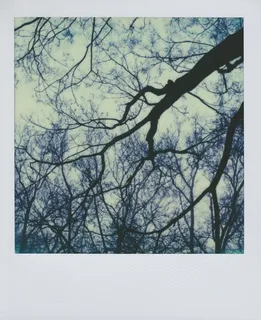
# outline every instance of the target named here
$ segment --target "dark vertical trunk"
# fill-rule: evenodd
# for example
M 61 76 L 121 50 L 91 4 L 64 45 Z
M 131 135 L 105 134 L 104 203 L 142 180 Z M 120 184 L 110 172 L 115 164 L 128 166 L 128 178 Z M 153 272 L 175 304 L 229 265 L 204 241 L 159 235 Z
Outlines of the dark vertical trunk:
M 27 230 L 29 219 L 30 212 L 31 210 L 32 204 L 35 198 L 35 194 L 34 194 L 33 198 L 29 203 L 25 213 L 23 228 L 21 233 L 20 242 L 20 248 L 19 252 L 21 253 L 25 253 L 27 250 Z
M 124 231 L 121 227 L 118 231 L 118 234 L 116 246 L 115 253 L 121 253 L 122 251 L 122 247 L 124 239 Z
M 221 253 L 221 247 L 220 230 L 220 215 L 218 202 L 217 197 L 216 189 L 215 188 L 212 192 L 213 202 L 214 210 L 215 228 L 215 240 L 214 238 L 215 244 L 215 253 Z
M 191 216 L 190 233 L 190 252 L 193 253 L 194 253 L 194 206 L 191 210 Z M 190 201 L 192 204 L 194 200 L 193 198 L 193 194 L 191 191 L 190 197 Z

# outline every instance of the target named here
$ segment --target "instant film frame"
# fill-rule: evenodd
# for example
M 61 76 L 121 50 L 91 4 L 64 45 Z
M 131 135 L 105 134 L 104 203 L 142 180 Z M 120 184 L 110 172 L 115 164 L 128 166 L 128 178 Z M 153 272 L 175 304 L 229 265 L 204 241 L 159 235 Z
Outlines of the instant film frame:
M 6 1 L 1 3 L 1 23 L 4 49 L 1 53 L 2 73 L 1 77 L 2 111 L 1 142 L 2 146 L 1 169 L 1 193 L 3 220 L 1 224 L 1 294 L 0 319 L 157 319 L 173 319 L 258 320 L 261 315 L 259 300 L 260 276 L 260 257 L 259 226 L 261 221 L 259 211 L 259 186 L 261 154 L 258 145 L 260 111 L 258 107 L 259 103 L 260 45 L 260 24 L 261 6 L 258 1 L 181 1 L 168 1 L 152 4 L 148 1 L 138 2 L 100 1 L 96 3 L 51 1 L 40 2 L 32 1 L 16 1 L 14 8 Z M 13 58 L 13 16 L 49 16 L 58 16 L 181 16 L 244 16 L 245 36 L 244 40 L 245 52 L 244 86 L 245 90 L 245 175 L 246 179 L 245 198 L 245 253 L 241 255 L 82 255 L 15 255 L 14 250 L 13 177 L 13 121 L 14 117 Z

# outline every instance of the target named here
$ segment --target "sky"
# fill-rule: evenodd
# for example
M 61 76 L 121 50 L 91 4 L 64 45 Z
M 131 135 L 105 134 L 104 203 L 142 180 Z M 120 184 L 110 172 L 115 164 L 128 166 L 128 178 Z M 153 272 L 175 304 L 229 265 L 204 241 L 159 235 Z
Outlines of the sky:
M 215 119 L 216 113 L 191 95 L 186 94 L 161 116 L 155 138 L 156 142 L 161 140 L 162 136 L 168 132 L 177 133 L 177 121 L 180 122 L 181 135 L 178 139 L 178 148 L 182 149 L 185 138 L 189 136 L 193 127 L 193 116 L 197 115 L 202 120 L 203 127 Z M 18 69 L 17 74 L 19 81 L 15 89 L 15 120 L 17 131 L 29 123 L 27 118 L 32 116 L 32 120 L 42 126 L 51 127 L 50 117 L 53 123 L 59 120 L 59 116 L 52 111 L 52 104 L 48 104 L 44 94 L 37 97 L 43 102 L 36 101 L 34 88 L 38 85 L 38 80 L 33 74 L 33 81 L 24 81 L 22 70 Z M 80 85 L 74 93 L 77 98 L 77 104 L 74 100 L 73 92 L 68 88 L 62 95 L 60 103 L 68 104 L 68 108 L 75 113 L 76 117 L 81 117 L 81 110 L 91 103 L 96 103 L 98 114 L 107 113 L 109 117 L 119 117 L 119 108 L 123 109 L 122 104 L 130 100 L 117 98 L 112 87 L 112 94 L 108 94 L 99 84 L 90 85 L 91 81 L 87 80 L 85 85 Z M 54 68 L 61 74 L 66 71 L 84 56 L 90 37 L 90 30 L 86 29 L 86 34 L 76 28 L 71 30 L 58 45 L 50 48 L 50 58 L 47 63 L 50 68 Z M 122 54 L 121 64 L 125 62 L 128 67 L 134 70 L 141 59 L 136 59 L 129 53 L 130 49 L 126 49 L 122 46 L 127 38 L 122 32 L 122 25 L 126 27 L 131 23 L 132 19 L 122 18 L 112 19 L 112 24 L 116 31 L 108 36 L 108 41 L 117 45 L 110 53 L 116 61 Z M 182 33 L 168 34 L 165 25 L 168 19 L 147 19 L 147 23 L 159 33 L 159 38 L 154 39 L 155 43 L 153 50 L 164 53 L 164 46 L 161 38 L 178 41 L 188 40 L 188 35 Z M 152 85 L 156 87 L 163 87 L 169 79 L 174 80 L 184 73 L 178 74 L 170 68 L 163 68 L 161 73 L 156 65 L 148 74 L 141 74 L 140 78 L 145 85 Z M 138 36 L 133 36 L 133 46 L 130 50 L 135 50 L 136 54 L 143 55 L 149 54 L 147 48 L 151 34 L 146 34 L 142 28 L 144 20 L 138 18 L 136 27 L 141 29 Z M 106 51 L 98 46 L 92 57 L 99 65 L 98 72 L 108 74 L 109 78 L 113 74 L 115 66 L 108 58 Z M 196 197 L 208 186 L 209 181 L 203 172 L 198 171 L 194 192 Z M 209 103 L 217 103 L 213 95 L 206 91 L 201 84 L 193 92 Z M 199 213 L 197 223 L 204 221 L 203 216 L 208 212 L 209 204 L 205 199 L 195 210 Z M 74 73 L 79 77 L 89 70 L 90 59 L 88 54 L 86 59 Z M 216 72 L 203 81 L 209 85 L 215 84 L 221 76 Z M 138 132 L 145 138 L 149 128 L 149 123 Z M 84 131 L 80 131 L 76 139 L 79 143 L 85 139 Z M 142 111 L 138 119 L 142 119 L 152 109 L 149 107 Z M 155 97 L 148 93 L 147 98 L 151 101 L 160 101 L 162 97 Z M 25 20 L 21 19 L 15 19 L 15 26 L 18 26 Z M 190 27 L 191 32 L 199 33 L 199 27 Z M 26 35 L 31 32 L 33 27 L 29 26 L 24 33 Z M 239 72 L 237 80 L 243 79 L 243 72 Z M 188 51 L 190 47 L 186 43 L 183 49 Z M 220 192 L 224 187 L 222 181 L 219 185 Z M 129 75 L 123 71 L 123 79 Z M 22 56 L 18 50 L 14 54 Z M 56 64 L 62 58 L 62 64 Z M 48 94 L 52 95 L 51 90 L 47 90 Z M 75 148 L 71 148 L 71 152 L 75 152 Z M 96 19 L 102 25 L 103 21 Z M 181 114 L 186 110 L 187 114 Z M 126 126 L 123 130 L 129 130 Z M 53 79 L 57 78 L 55 73 Z M 102 63 L 106 59 L 106 64 Z M 124 85 L 120 79 L 120 84 Z M 122 71 L 121 67 L 118 72 Z

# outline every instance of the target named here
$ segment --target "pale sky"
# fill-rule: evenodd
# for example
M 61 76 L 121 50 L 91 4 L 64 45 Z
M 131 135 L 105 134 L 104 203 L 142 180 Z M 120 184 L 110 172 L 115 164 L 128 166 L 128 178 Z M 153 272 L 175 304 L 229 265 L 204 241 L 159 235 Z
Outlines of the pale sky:
M 202 120 L 202 125 L 205 126 L 216 117 L 216 113 L 207 107 L 197 99 L 185 93 L 176 103 L 161 116 L 157 132 L 155 136 L 155 142 L 160 141 L 161 135 L 168 132 L 177 133 L 176 121 L 180 121 L 180 128 L 181 134 L 178 145 L 181 148 L 186 137 L 189 136 L 193 126 L 193 121 L 192 117 L 196 115 Z M 49 115 L 55 120 L 60 118 L 52 111 L 51 106 L 41 102 L 36 101 L 34 89 L 37 84 L 37 78 L 31 82 L 25 82 L 20 71 L 18 71 L 18 75 L 19 81 L 15 90 L 15 122 L 17 127 L 21 128 L 25 125 L 28 125 L 28 121 L 22 118 L 32 116 L 32 120 L 46 127 L 50 127 Z M 122 101 L 120 98 L 115 99 L 115 95 L 107 93 L 103 88 L 96 85 L 87 87 L 82 84 L 75 92 L 78 105 L 75 104 L 73 95 L 70 89 L 62 94 L 62 101 L 70 104 L 70 107 L 76 115 L 81 116 L 81 107 L 84 108 L 89 105 L 90 101 L 96 103 L 98 107 L 96 112 L 103 113 L 108 113 L 108 117 L 120 117 L 119 110 L 124 110 L 124 106 L 119 105 L 125 103 L 129 100 Z M 84 54 L 89 40 L 88 36 L 76 30 L 73 39 L 73 43 L 63 40 L 59 46 L 51 49 L 52 57 L 57 60 L 64 59 L 59 66 L 55 60 L 50 60 L 49 67 L 56 68 L 58 72 L 66 72 L 75 62 L 80 60 Z M 174 80 L 184 74 L 178 74 L 170 68 L 165 67 L 159 77 L 159 71 L 156 66 L 148 75 L 150 79 L 146 82 L 147 75 L 142 76 L 144 81 L 144 85 L 151 85 L 159 88 L 165 85 L 169 79 Z M 209 182 L 201 171 L 199 170 L 195 184 L 195 197 L 198 195 L 208 186 Z M 209 103 L 217 103 L 213 94 L 206 91 L 201 84 L 192 91 Z M 151 19 L 150 22 L 153 27 L 158 32 L 160 37 L 168 38 L 164 24 L 167 21 L 163 19 Z M 199 224 L 206 211 L 208 215 L 209 200 L 205 199 L 195 208 L 201 218 L 197 220 Z M 116 26 L 114 36 L 110 36 L 109 41 L 120 43 L 125 40 L 125 35 L 118 31 Z M 220 76 L 216 71 L 203 82 L 209 86 L 216 83 Z M 110 60 L 98 70 L 110 74 L 110 69 L 114 68 L 114 64 Z M 86 61 L 79 67 L 78 76 L 82 73 L 87 72 L 90 62 L 88 55 Z M 136 60 L 126 54 L 126 62 L 130 68 L 136 69 Z M 129 25 L 132 19 L 121 18 L 117 19 L 119 24 Z M 187 40 L 187 36 L 182 33 L 175 35 L 175 41 Z M 151 94 L 145 96 L 151 101 L 160 101 L 164 96 L 156 97 Z M 139 130 L 141 136 L 145 137 L 149 128 L 148 124 Z M 137 120 L 141 120 L 152 108 L 147 107 L 141 113 Z M 141 46 L 146 46 L 147 39 L 145 35 L 141 35 Z M 243 71 L 238 71 L 237 79 L 239 82 L 243 80 Z M 97 59 L 104 59 L 106 56 L 106 52 L 101 52 Z M 154 51 L 162 51 L 163 47 L 155 45 Z M 21 19 L 15 19 L 15 26 L 21 24 Z M 224 186 L 221 179 L 218 188 L 221 191 Z M 138 19 L 137 27 L 142 25 L 142 19 Z M 142 50 L 136 49 L 137 54 L 145 54 Z M 45 100 L 45 92 L 39 97 Z M 183 115 L 178 111 L 182 112 L 186 110 L 187 114 Z M 85 139 L 84 135 L 80 132 L 81 139 Z M 119 45 L 121 52 L 126 50 Z M 31 25 L 27 28 L 30 32 Z M 119 58 L 116 53 L 115 59 Z M 235 107 L 232 102 L 231 107 Z M 209 46 L 206 50 L 210 50 Z M 198 31 L 196 27 L 195 32 Z

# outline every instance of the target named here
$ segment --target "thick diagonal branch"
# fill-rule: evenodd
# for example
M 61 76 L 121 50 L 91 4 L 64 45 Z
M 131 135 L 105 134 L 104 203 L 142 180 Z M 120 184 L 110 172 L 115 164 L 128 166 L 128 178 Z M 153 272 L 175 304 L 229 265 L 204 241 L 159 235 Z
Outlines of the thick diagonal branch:
M 184 94 L 192 90 L 207 77 L 224 65 L 229 65 L 230 61 L 235 59 L 241 57 L 240 61 L 243 62 L 243 28 L 232 35 L 228 37 L 202 57 L 191 70 L 191 71 L 178 79 L 172 84 L 168 86 L 167 94 L 165 96 L 154 108 L 149 115 L 149 119 L 151 123 L 151 128 L 148 133 L 147 140 L 148 141 L 150 150 L 153 143 L 153 138 L 156 132 L 155 127 L 157 130 L 157 124 L 160 117 L 166 110 Z
M 143 96 L 147 93 L 149 92 L 154 94 L 158 96 L 166 94 L 167 92 L 168 85 L 167 85 L 164 87 L 159 89 L 151 86 L 147 86 L 140 90 L 137 95 L 134 96 L 132 100 L 128 103 L 127 102 L 126 107 L 124 113 L 122 117 L 119 121 L 120 124 L 124 123 L 127 117 L 132 106 Z

